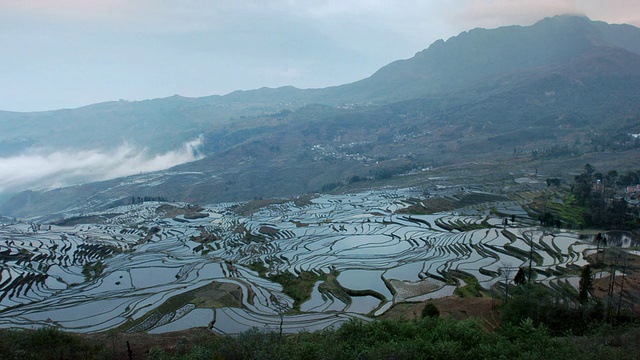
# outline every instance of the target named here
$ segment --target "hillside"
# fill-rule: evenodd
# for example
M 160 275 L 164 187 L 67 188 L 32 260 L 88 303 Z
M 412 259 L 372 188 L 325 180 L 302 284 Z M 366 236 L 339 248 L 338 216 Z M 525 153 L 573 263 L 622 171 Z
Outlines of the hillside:
M 291 87 L 235 92 L 227 95 L 192 99 L 176 97 L 138 102 L 120 102 L 91 105 L 84 108 L 41 113 L 0 113 L 0 149 L 5 154 L 16 154 L 31 147 L 68 145 L 71 138 L 79 146 L 107 146 L 128 139 L 157 151 L 169 149 L 200 133 L 204 135 L 203 159 L 160 172 L 40 192 L 29 191 L 15 196 L 0 207 L 1 214 L 20 217 L 57 216 L 117 205 L 131 197 L 155 197 L 205 204 L 209 203 L 295 195 L 318 191 L 329 191 L 342 186 L 352 187 L 402 186 L 425 184 L 430 176 L 458 174 L 471 163 L 476 171 L 491 173 L 495 179 L 509 178 L 511 173 L 539 169 L 553 175 L 566 176 L 568 170 L 580 168 L 589 161 L 605 170 L 614 164 L 619 168 L 640 168 L 636 154 L 640 143 L 628 134 L 640 133 L 640 29 L 626 25 L 611 25 L 574 16 L 559 16 L 538 21 L 535 25 L 470 30 L 445 41 L 438 41 L 412 58 L 391 63 L 368 78 L 354 83 L 325 89 L 302 90 Z

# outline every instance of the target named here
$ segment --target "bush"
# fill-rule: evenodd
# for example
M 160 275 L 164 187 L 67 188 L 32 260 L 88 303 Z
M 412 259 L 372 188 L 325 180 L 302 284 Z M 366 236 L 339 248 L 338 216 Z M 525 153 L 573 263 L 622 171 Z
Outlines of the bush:
M 438 309 L 434 304 L 428 302 L 422 310 L 421 314 L 422 318 L 431 317 L 439 317 L 440 313 Z
M 48 327 L 35 330 L 0 330 L 0 358 L 7 359 L 35 360 L 40 359 L 93 359 L 108 358 L 108 355 L 103 346 L 97 344 L 73 334 L 62 332 L 52 327 Z
M 573 299 L 564 298 L 559 300 L 556 295 L 542 285 L 536 284 L 526 284 L 517 288 L 515 292 L 508 302 L 504 304 L 501 310 L 501 319 L 503 324 L 513 326 L 518 325 L 529 319 L 537 326 L 543 325 L 549 329 L 553 335 L 564 335 L 568 334 L 583 335 L 588 330 L 592 323 L 596 323 L 603 319 L 603 309 L 601 303 L 586 303 L 581 306 L 574 303 Z

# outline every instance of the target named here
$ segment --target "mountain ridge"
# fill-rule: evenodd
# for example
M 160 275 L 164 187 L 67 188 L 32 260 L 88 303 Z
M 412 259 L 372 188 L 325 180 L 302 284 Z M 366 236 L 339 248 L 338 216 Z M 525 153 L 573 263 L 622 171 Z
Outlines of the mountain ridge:
M 0 213 L 25 217 L 47 213 L 63 213 L 90 200 L 99 208 L 132 196 L 162 197 L 178 201 L 207 202 L 247 200 L 255 197 L 288 196 L 330 188 L 332 184 L 348 184 L 351 178 L 383 183 L 391 177 L 419 169 L 458 164 L 464 160 L 499 159 L 506 161 L 520 150 L 523 158 L 556 147 L 571 147 L 566 153 L 587 155 L 605 139 L 609 139 L 616 149 L 626 151 L 637 145 L 626 134 L 640 132 L 638 104 L 640 97 L 640 29 L 631 26 L 613 25 L 573 16 L 559 16 L 544 19 L 530 26 L 510 26 L 493 29 L 474 29 L 434 43 L 411 58 L 390 63 L 367 78 L 353 83 L 321 89 L 265 88 L 199 98 L 174 97 L 131 103 L 106 103 L 46 115 L 60 123 L 72 117 L 77 123 L 83 117 L 109 119 L 124 133 L 132 129 L 139 138 L 156 144 L 160 150 L 167 138 L 174 142 L 204 132 L 206 158 L 167 171 L 56 190 L 41 194 L 27 193 L 7 201 L 0 209 Z M 38 139 L 24 143 L 23 147 L 32 146 Z

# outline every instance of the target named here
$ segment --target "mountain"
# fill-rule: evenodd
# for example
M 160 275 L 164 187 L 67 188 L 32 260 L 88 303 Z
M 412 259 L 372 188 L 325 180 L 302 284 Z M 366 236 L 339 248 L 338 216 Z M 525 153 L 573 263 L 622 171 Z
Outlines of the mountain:
M 11 199 L 0 208 L 0 213 L 21 217 L 76 213 L 127 203 L 132 196 L 204 203 L 245 200 L 260 197 L 287 196 L 332 189 L 338 186 L 424 185 L 429 175 L 419 169 L 454 169 L 462 172 L 473 163 L 474 171 L 504 174 L 533 167 L 566 170 L 570 163 L 581 167 L 585 161 L 601 161 L 609 166 L 640 167 L 636 153 L 640 143 L 628 134 L 640 133 L 640 29 L 627 25 L 612 25 L 566 14 L 542 20 L 533 25 L 469 30 L 445 41 L 439 40 L 410 59 L 395 61 L 359 82 L 324 89 L 268 88 L 195 99 L 176 97 L 138 102 L 116 102 L 53 112 L 21 114 L 0 114 L 0 150 L 18 152 L 30 146 L 61 146 L 71 133 L 86 145 L 115 143 L 130 136 L 143 145 L 163 150 L 200 133 L 205 137 L 204 158 L 166 171 L 41 192 L 25 192 Z M 48 125 L 60 132 L 51 139 L 44 135 Z M 619 162 L 615 165 L 607 155 Z
M 564 15 L 545 19 L 530 26 L 509 26 L 491 30 L 483 29 L 476 29 L 464 32 L 446 41 L 439 40 L 410 59 L 396 61 L 382 68 L 370 77 L 359 82 L 345 86 L 348 93 L 358 92 L 360 97 L 370 99 L 399 99 L 420 97 L 424 95 L 461 90 L 476 83 L 493 77 L 507 75 L 529 69 L 554 65 L 563 63 L 598 46 L 607 46 L 620 47 L 640 55 L 640 34 L 637 28 L 627 25 L 611 25 L 600 22 L 593 22 L 584 17 Z
M 362 104 L 381 104 L 464 90 L 479 83 L 528 70 L 565 63 L 597 47 L 614 47 L 640 54 L 640 31 L 631 25 L 611 25 L 581 17 L 564 15 L 544 19 L 531 26 L 510 26 L 493 29 L 474 29 L 444 41 L 440 39 L 410 59 L 396 61 L 382 68 L 370 77 L 354 83 L 322 89 L 300 89 L 289 87 L 234 92 L 224 96 L 212 96 L 194 99 L 175 96 L 167 98 L 134 102 L 121 101 L 97 104 L 75 109 L 30 113 L 0 112 L 0 156 L 16 154 L 31 147 L 56 148 L 74 146 L 84 148 L 96 146 L 107 147 L 127 141 L 159 152 L 169 150 L 204 132 L 238 124 L 228 119 L 272 113 L 286 109 L 291 110 L 313 103 L 329 105 Z

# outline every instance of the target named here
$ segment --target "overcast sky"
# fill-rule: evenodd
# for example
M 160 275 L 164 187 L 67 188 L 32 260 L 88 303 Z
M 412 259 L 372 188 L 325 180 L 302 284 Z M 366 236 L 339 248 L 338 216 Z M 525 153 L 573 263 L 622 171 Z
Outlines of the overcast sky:
M 228 93 L 235 90 L 290 85 L 302 88 L 312 88 L 349 83 L 366 77 L 391 61 L 412 56 L 438 39 L 445 39 L 476 27 L 493 28 L 511 24 L 529 25 L 544 17 L 565 13 L 583 14 L 595 20 L 640 26 L 640 1 L 636 0 L 421 0 L 384 1 L 380 0 L 245 0 L 181 0 L 0 0 L 0 110 L 29 111 L 79 107 L 93 103 L 118 99 L 137 100 L 170 96 L 176 94 L 193 97 Z

